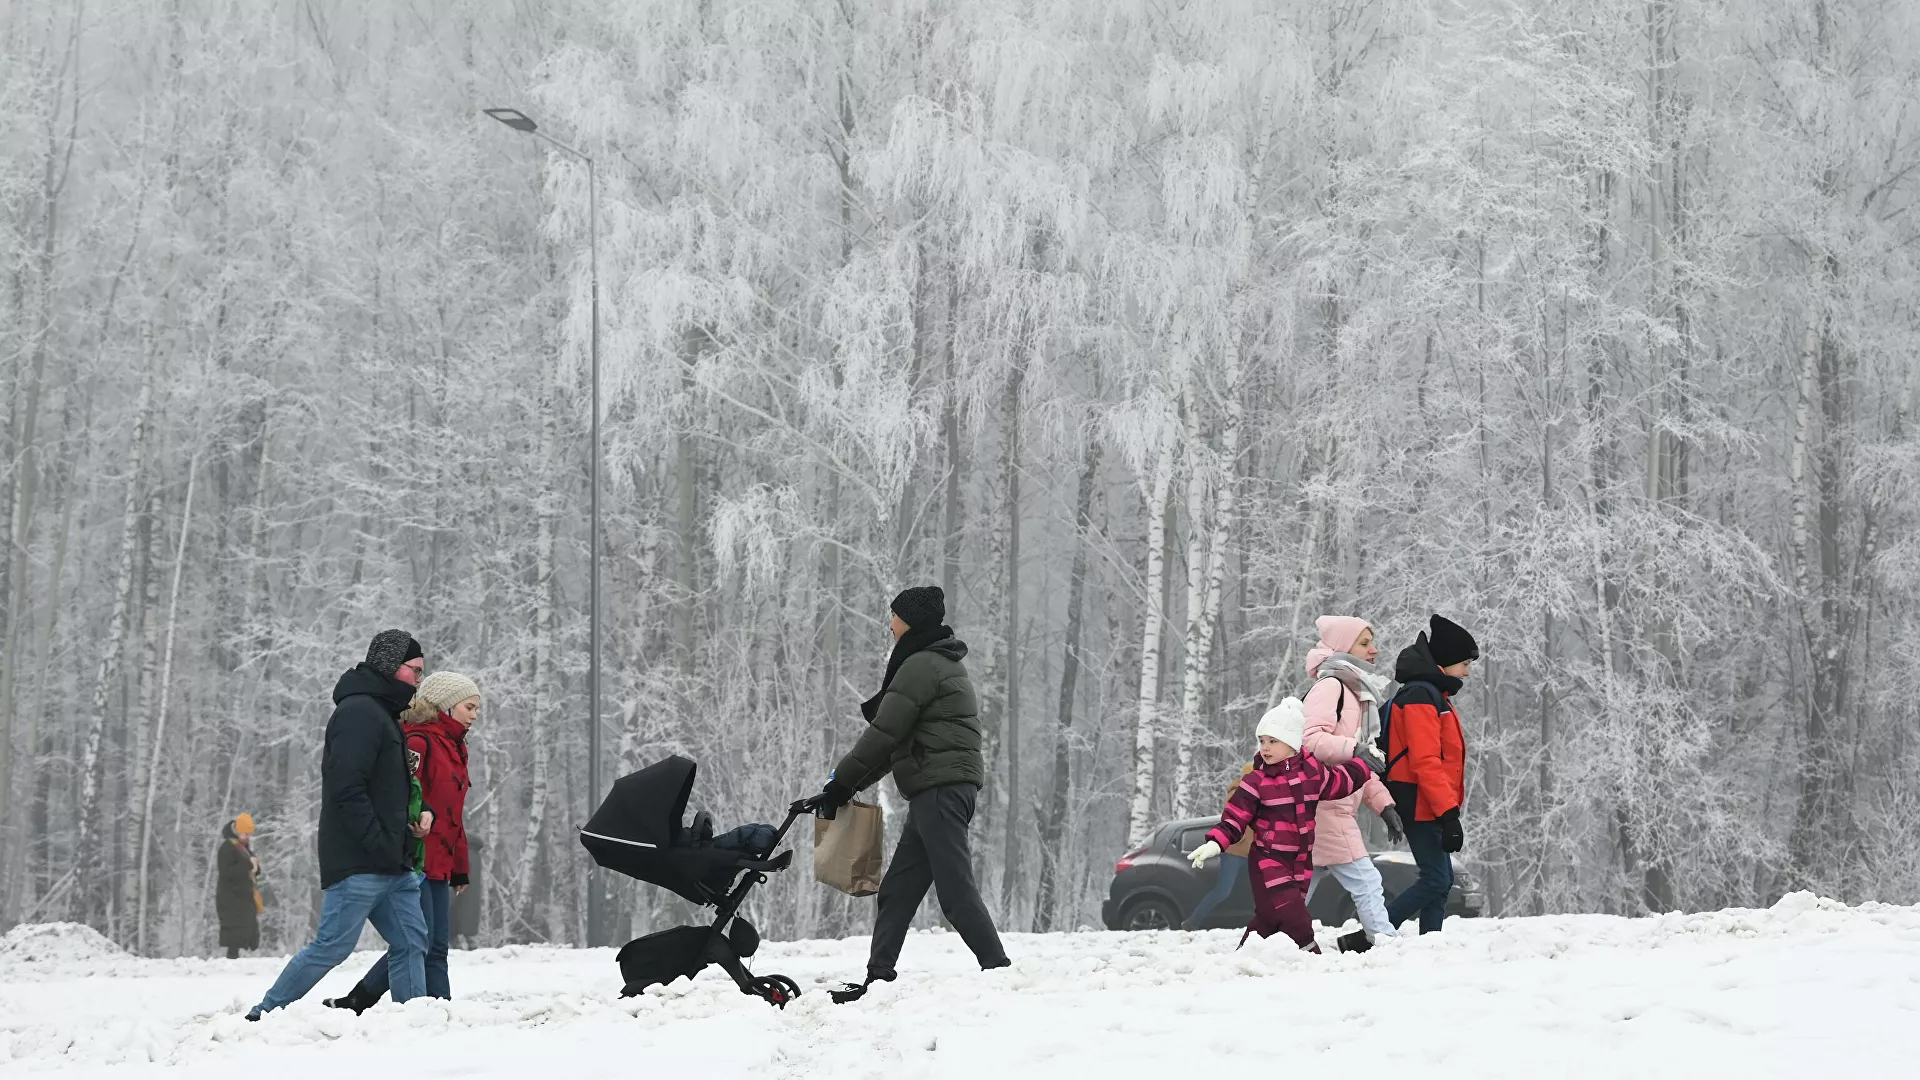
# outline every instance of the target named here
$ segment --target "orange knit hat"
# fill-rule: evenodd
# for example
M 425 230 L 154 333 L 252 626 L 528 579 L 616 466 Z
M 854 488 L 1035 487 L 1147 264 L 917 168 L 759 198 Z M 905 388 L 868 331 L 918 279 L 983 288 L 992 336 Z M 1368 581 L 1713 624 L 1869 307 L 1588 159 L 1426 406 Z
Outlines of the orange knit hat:
M 235 833 L 252 835 L 255 831 L 255 826 L 251 815 L 247 813 L 240 813 L 234 821 L 233 825 Z

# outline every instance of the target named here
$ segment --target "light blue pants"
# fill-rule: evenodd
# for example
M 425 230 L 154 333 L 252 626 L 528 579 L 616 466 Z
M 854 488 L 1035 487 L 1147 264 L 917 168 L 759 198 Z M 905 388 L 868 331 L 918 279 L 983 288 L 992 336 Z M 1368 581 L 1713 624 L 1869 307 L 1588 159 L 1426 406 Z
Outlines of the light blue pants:
M 333 969 L 350 956 L 365 923 L 370 921 L 389 945 L 391 990 L 394 1001 L 403 1002 L 425 993 L 424 956 L 428 931 L 420 900 L 421 875 L 407 872 L 393 875 L 361 874 L 348 877 L 325 889 L 319 926 L 315 939 L 288 961 L 280 976 L 252 1012 L 256 1016 L 299 1000 Z
M 1316 868 L 1312 888 L 1317 889 L 1323 879 L 1322 874 L 1332 876 L 1353 898 L 1358 918 L 1371 939 L 1397 936 L 1397 931 L 1389 920 L 1383 893 L 1382 878 L 1369 857 L 1363 857 L 1352 862 Z

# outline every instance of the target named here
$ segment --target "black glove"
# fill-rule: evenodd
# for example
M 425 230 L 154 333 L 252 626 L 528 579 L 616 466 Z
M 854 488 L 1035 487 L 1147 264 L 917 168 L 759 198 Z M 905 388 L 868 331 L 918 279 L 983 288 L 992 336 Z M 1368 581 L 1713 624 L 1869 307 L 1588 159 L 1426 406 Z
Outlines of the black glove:
M 1385 825 L 1390 843 L 1397 844 L 1401 843 L 1404 838 L 1404 824 L 1395 806 L 1388 806 L 1381 811 L 1379 816 Z
M 854 793 L 850 788 L 836 780 L 829 780 L 816 800 L 818 808 L 826 810 L 836 810 L 850 802 Z
M 469 885 L 470 879 L 468 874 L 460 873 L 455 872 L 450 875 L 450 885 L 456 888 Z
M 1456 806 L 1438 817 L 1442 835 L 1443 850 L 1449 853 L 1457 853 L 1463 848 L 1464 836 L 1460 820 L 1459 810 Z

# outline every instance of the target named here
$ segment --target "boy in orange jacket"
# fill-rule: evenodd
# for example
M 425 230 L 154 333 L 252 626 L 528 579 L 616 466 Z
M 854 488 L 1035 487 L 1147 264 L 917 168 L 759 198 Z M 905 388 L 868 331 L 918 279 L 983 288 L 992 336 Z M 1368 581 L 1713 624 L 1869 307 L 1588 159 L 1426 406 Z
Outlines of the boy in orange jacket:
M 1453 881 L 1451 855 L 1464 845 L 1460 814 L 1464 793 L 1464 741 L 1461 722 L 1452 702 L 1480 655 L 1476 641 L 1465 629 L 1437 614 L 1431 616 L 1429 631 L 1399 655 L 1396 664 L 1396 680 L 1402 685 L 1394 700 L 1388 725 L 1388 762 L 1384 779 L 1405 824 L 1406 837 L 1419 869 L 1419 878 L 1388 905 L 1388 919 L 1395 927 L 1418 915 L 1421 934 L 1441 930 Z

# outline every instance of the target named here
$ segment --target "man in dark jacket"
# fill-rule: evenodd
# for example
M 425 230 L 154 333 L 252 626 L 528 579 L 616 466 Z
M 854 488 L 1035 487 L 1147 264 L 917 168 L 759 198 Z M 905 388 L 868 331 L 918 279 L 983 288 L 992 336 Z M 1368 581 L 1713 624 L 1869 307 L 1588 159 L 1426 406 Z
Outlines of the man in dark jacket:
M 858 1000 L 870 983 L 895 979 L 895 965 L 914 915 L 930 886 L 935 889 L 943 912 L 985 970 L 1010 965 L 973 877 L 968 832 L 985 772 L 977 704 L 963 661 L 968 649 L 944 623 L 944 593 L 936 586 L 905 589 L 892 603 L 890 625 L 896 641 L 879 695 L 860 706 L 870 726 L 836 767 L 815 805 L 832 811 L 890 772 L 910 809 L 899 842 L 881 884 L 866 980 L 833 993 L 835 1002 Z
M 314 940 L 293 957 L 261 1002 L 248 1013 L 249 1021 L 299 999 L 351 953 L 365 922 L 370 922 L 391 947 L 390 978 L 393 999 L 400 1003 L 425 992 L 424 958 L 427 930 L 419 899 L 420 880 L 408 860 L 408 840 L 424 831 L 409 819 L 410 778 L 398 716 L 409 703 L 424 667 L 420 645 L 402 630 L 385 630 L 374 637 L 364 662 L 344 674 L 333 692 L 335 707 L 324 736 L 318 846 L 323 898 L 320 923 Z

